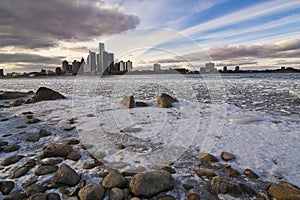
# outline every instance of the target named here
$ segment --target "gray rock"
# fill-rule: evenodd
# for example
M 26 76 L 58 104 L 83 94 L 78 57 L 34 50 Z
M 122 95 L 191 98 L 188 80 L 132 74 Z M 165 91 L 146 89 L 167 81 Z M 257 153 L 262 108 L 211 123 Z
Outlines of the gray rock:
M 39 134 L 40 137 L 46 137 L 51 135 L 51 133 L 45 129 L 40 129 Z
M 19 145 L 15 144 L 10 144 L 12 145 L 8 145 L 4 147 L 2 151 L 6 153 L 7 153 L 19 150 L 20 146 L 19 148 Z
M 25 194 L 20 192 L 15 192 L 17 193 L 14 193 L 10 195 L 4 197 L 3 200 L 23 200 L 27 197 L 26 196 Z
M 28 172 L 30 168 L 28 167 L 21 167 L 19 168 L 15 171 L 14 172 L 12 178 L 13 179 L 18 178 L 24 175 Z
M 104 179 L 103 178 L 102 186 L 109 189 L 112 188 L 116 187 L 121 188 L 125 187 L 127 183 L 125 178 L 118 172 L 110 172 L 110 173 L 106 175 Z
M 46 187 L 38 184 L 34 184 L 36 185 L 33 185 L 29 187 L 26 188 L 26 195 L 29 197 L 37 193 L 44 193 L 46 191 Z
M 125 127 L 121 129 L 120 132 L 130 132 L 128 133 L 135 132 L 139 132 L 143 129 L 139 128 L 127 127 Z
M 38 134 L 33 134 L 29 136 L 26 138 L 26 141 L 32 142 L 36 142 L 39 141 L 40 137 Z
M 240 186 L 230 181 L 218 176 L 214 177 L 213 177 L 211 181 L 211 192 L 214 194 L 228 194 L 235 197 L 241 194 L 242 192 Z
M 34 95 L 30 100 L 29 102 L 31 103 L 36 102 L 48 100 L 65 99 L 66 97 L 59 93 L 49 88 L 44 87 L 40 87 Z
M 66 158 L 71 160 L 78 161 L 81 157 L 82 156 L 78 153 L 74 152 L 70 152 L 67 156 Z
M 195 170 L 196 174 L 200 177 L 213 177 L 217 175 L 213 172 L 213 170 L 205 168 L 199 168 Z
M 31 159 L 27 161 L 23 166 L 23 167 L 27 167 L 31 168 L 35 166 L 36 165 L 36 161 L 33 159 Z
M 125 105 L 127 108 L 133 108 L 134 106 L 134 97 L 132 96 L 126 96 L 128 97 L 124 97 L 121 101 L 121 104 Z
M 51 157 L 65 157 L 70 153 L 74 150 L 73 149 L 72 146 L 64 144 L 50 144 L 43 150 L 43 154 L 44 158 Z
M 7 158 L 4 159 L 1 164 L 3 165 L 1 166 L 6 166 L 16 163 L 23 158 L 25 157 L 22 155 L 14 155 L 12 156 L 11 156 Z
M 52 179 L 54 183 L 59 184 L 67 185 L 71 186 L 75 186 L 80 180 L 80 178 L 79 176 L 72 168 L 65 164 L 62 164 L 59 168 L 57 172 L 54 174 L 53 179 Z
M 14 187 L 15 183 L 14 185 L 14 182 L 10 181 L 2 181 L 4 182 L 0 182 L 0 190 L 4 196 L 5 195 L 6 195 L 10 193 Z
M 18 99 L 16 100 L 12 103 L 9 105 L 12 107 L 16 107 L 21 106 L 24 102 L 25 104 L 25 100 L 23 99 Z
M 69 140 L 66 142 L 66 144 L 71 145 L 75 145 L 80 143 L 81 142 L 77 139 L 74 138 Z
M 61 200 L 60 195 L 56 193 L 48 193 L 47 196 L 47 200 Z
M 165 108 L 169 108 L 173 106 L 172 104 L 176 102 L 178 102 L 178 100 L 165 93 L 161 93 L 161 94 L 157 99 L 157 105 L 158 103 L 161 107 Z
M 0 146 L 4 146 L 8 145 L 8 142 L 0 140 Z
M 40 120 L 36 118 L 31 118 L 33 119 L 28 119 L 27 123 L 30 124 L 34 124 L 40 122 Z
M 46 194 L 40 193 L 35 193 L 37 194 L 33 194 L 33 195 L 29 197 L 29 200 L 47 200 L 47 198 Z
M 100 185 L 92 184 L 90 184 L 85 186 L 79 191 L 78 195 L 80 199 L 81 200 L 102 200 L 102 199 L 104 196 L 105 192 L 104 188 Z
M 149 105 L 147 103 L 139 101 L 135 102 L 135 105 L 138 107 L 146 107 Z
M 149 172 L 142 172 L 137 174 L 133 176 L 130 182 L 130 188 L 133 193 L 137 196 L 151 197 L 155 195 L 160 192 L 167 191 L 173 188 L 174 186 L 174 182 L 172 177 L 170 173 L 167 172 L 162 170 L 157 170 L 159 171 Z
M 221 154 L 221 158 L 225 161 L 229 161 L 237 159 L 236 158 L 236 156 L 230 153 L 226 152 L 222 152 Z
M 58 167 L 57 166 L 53 166 L 49 165 L 50 166 L 45 165 L 47 166 L 40 166 L 36 169 L 35 174 L 39 176 L 42 175 L 53 173 L 57 171 L 58 169 Z
M 32 91 L 28 92 L 20 92 L 14 91 L 16 92 L 10 91 L 5 91 L 7 92 L 2 92 L 0 95 L 0 100 L 11 99 L 16 99 L 29 96 L 34 94 L 33 93 Z
M 122 200 L 124 199 L 124 195 L 123 190 L 120 189 L 115 187 L 116 188 L 112 188 L 109 194 L 110 200 Z

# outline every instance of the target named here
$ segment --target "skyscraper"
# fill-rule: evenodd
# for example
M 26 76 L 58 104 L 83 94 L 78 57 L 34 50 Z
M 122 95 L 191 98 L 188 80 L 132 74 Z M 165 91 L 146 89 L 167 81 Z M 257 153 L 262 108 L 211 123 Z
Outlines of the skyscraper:
M 96 72 L 96 53 L 91 51 L 89 51 L 88 61 L 89 69 L 90 73 L 95 74 Z
M 153 67 L 154 71 L 159 71 L 161 67 L 160 64 L 156 63 L 155 63 Z
M 111 72 L 114 68 L 114 54 L 112 53 L 108 53 L 108 65 L 109 63 L 108 67 L 108 71 Z
M 105 50 L 104 43 L 101 43 L 100 41 L 99 46 L 99 56 L 97 65 L 98 65 L 97 73 L 99 74 L 103 73 L 105 69 L 104 64 L 104 52 Z
M 133 71 L 132 70 L 132 63 L 129 59 L 126 63 L 126 70 L 129 72 Z

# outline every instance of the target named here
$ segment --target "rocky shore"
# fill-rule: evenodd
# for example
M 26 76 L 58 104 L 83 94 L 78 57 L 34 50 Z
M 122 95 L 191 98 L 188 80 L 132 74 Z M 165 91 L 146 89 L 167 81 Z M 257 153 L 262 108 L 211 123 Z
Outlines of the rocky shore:
M 124 170 L 117 165 L 113 168 L 102 160 L 96 159 L 78 137 L 76 130 L 76 118 L 67 119 L 68 124 L 58 127 L 53 123 L 49 123 L 39 118 L 43 110 L 38 113 L 29 110 L 13 116 L 9 113 L 10 109 L 27 104 L 50 100 L 65 99 L 63 95 L 47 88 L 41 88 L 35 93 L 1 92 L 0 99 L 4 101 L 0 115 L 1 136 L 0 141 L 0 149 L 1 153 L 0 160 L 1 164 L 0 169 L 1 173 L 0 190 L 2 194 L 1 198 L 5 200 L 17 200 L 25 199 L 36 200 L 77 199 L 86 200 L 109 199 L 116 200 L 129 199 L 133 200 L 146 199 L 156 199 L 161 200 L 184 199 L 192 200 L 205 199 L 209 200 L 220 199 L 255 199 L 300 200 L 300 190 L 296 185 L 280 180 L 283 178 L 278 176 L 278 182 L 265 181 L 262 175 L 250 169 L 237 169 L 233 167 L 239 160 L 239 155 L 234 155 L 230 152 L 223 151 L 220 155 L 213 155 L 207 152 L 186 152 L 177 160 L 167 163 L 163 166 L 157 166 L 153 163 L 152 170 L 145 171 L 141 170 L 137 171 Z M 171 107 L 177 100 L 167 94 L 163 94 L 157 98 L 157 104 L 166 109 Z M 134 97 L 126 97 L 120 102 L 128 108 L 149 106 L 145 102 L 134 102 Z M 117 144 L 116 149 L 122 149 L 127 147 L 122 144 Z M 132 130 L 122 130 L 128 132 Z

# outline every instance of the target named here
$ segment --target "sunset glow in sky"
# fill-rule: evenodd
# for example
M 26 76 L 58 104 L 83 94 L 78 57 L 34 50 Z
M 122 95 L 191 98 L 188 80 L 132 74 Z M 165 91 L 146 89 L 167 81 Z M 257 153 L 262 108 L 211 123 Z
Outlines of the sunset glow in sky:
M 227 65 L 229 69 L 237 65 L 242 69 L 254 69 L 277 68 L 282 66 L 300 68 L 300 2 L 296 0 L 253 0 L 249 1 L 231 0 L 123 0 L 50 0 L 0 0 L 0 67 L 9 72 L 40 71 L 41 68 L 50 69 L 61 65 L 62 60 L 66 59 L 71 62 L 75 59 L 80 60 L 82 56 L 86 59 L 89 50 L 97 51 L 98 42 L 105 42 L 105 48 L 110 52 L 114 52 L 117 60 L 132 60 L 134 64 L 134 70 L 152 68 L 154 62 L 159 62 L 164 67 L 193 67 L 199 70 L 203 63 L 209 61 L 215 62 L 219 68 Z

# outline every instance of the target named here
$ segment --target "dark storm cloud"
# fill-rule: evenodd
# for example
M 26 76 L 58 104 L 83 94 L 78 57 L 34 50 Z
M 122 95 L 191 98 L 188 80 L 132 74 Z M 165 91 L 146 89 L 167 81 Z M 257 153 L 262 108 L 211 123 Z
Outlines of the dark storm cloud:
M 19 46 L 29 48 L 35 48 L 56 46 L 57 40 L 88 40 L 95 37 L 119 33 L 136 27 L 139 22 L 138 16 L 136 16 L 123 13 L 117 8 L 103 8 L 101 1 L 98 2 L 94 0 L 77 1 L 73 0 L 28 0 L 24 1 L 16 0 L 0 0 L 0 35 L 1 39 L 0 43 L 0 47 L 9 46 Z
M 32 63 L 51 64 L 49 65 L 55 64 L 59 64 L 64 57 L 48 57 L 42 56 L 35 54 L 17 53 L 12 54 L 0 53 L 0 58 L 1 64 L 8 63 Z
M 148 62 L 151 63 L 155 62 L 162 63 L 175 63 L 186 62 L 201 61 L 202 59 L 201 55 L 209 55 L 212 59 L 212 61 L 234 61 L 238 59 L 247 59 L 251 58 L 250 61 L 244 61 L 232 62 L 234 66 L 238 64 L 242 65 L 249 64 L 255 64 L 258 62 L 254 59 L 263 58 L 300 58 L 300 40 L 296 39 L 291 39 L 278 43 L 262 45 L 232 45 L 216 46 L 212 48 L 205 52 L 196 52 L 179 56 L 175 56 L 171 58 L 161 59 Z M 228 66 L 231 63 L 227 63 Z
M 232 61 L 230 62 L 219 62 L 215 64 L 218 66 L 236 66 L 251 65 L 255 65 L 259 63 L 256 61 Z

